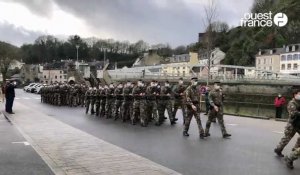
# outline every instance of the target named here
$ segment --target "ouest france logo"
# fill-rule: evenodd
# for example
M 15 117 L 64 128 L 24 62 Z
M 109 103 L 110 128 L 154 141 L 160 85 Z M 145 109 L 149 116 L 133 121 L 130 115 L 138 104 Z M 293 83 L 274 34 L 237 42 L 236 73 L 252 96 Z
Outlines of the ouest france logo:
M 241 26 L 246 27 L 270 27 L 274 24 L 279 27 L 281 27 L 285 26 L 288 22 L 288 18 L 286 14 L 282 13 L 278 13 L 273 16 L 272 12 L 268 12 L 270 13 L 245 13 L 242 19 L 241 20 Z

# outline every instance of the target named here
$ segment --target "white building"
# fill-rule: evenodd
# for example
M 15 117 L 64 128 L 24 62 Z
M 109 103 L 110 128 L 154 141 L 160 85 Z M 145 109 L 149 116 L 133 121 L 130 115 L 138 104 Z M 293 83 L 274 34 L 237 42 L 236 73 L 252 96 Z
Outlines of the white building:
M 300 66 L 299 68 L 300 62 L 300 44 L 292 44 L 294 45 L 289 45 L 285 47 L 284 46 L 284 50 L 282 54 L 280 54 L 280 73 L 288 74 L 292 75 L 296 75 L 300 76 Z
M 17 60 L 13 60 L 10 64 L 8 69 L 10 70 L 14 70 L 16 68 L 21 69 L 22 67 L 25 63 L 21 62 Z
M 67 81 L 67 72 L 63 70 L 50 69 L 46 70 L 44 68 L 43 73 L 43 77 L 41 81 L 42 83 L 49 84 L 58 82 L 59 83 L 66 83 Z
M 220 65 L 222 60 L 225 58 L 226 54 L 218 48 L 216 48 L 211 52 L 210 59 L 212 67 L 214 65 Z M 208 59 L 206 58 L 202 59 L 204 58 L 200 58 L 199 63 L 204 65 L 208 65 Z

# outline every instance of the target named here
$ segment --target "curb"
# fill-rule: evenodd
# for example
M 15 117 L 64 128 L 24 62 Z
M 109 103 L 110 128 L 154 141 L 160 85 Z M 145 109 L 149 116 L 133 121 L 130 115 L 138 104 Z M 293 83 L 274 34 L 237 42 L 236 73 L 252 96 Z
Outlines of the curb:
M 242 115 L 238 115 L 225 113 L 223 114 L 228 115 L 239 117 L 251 118 L 256 119 L 270 120 L 272 118 L 270 117 L 258 116 L 254 116 Z
M 29 136 L 25 133 L 23 131 L 19 126 L 14 123 L 13 119 L 4 113 L 5 112 L 0 111 L 0 115 L 2 113 L 3 116 L 13 125 L 14 125 L 21 134 L 25 139 L 25 140 L 29 142 L 32 147 L 42 159 L 48 166 L 55 175 L 66 175 L 66 172 L 55 163 L 40 147 L 32 140 L 30 136 Z

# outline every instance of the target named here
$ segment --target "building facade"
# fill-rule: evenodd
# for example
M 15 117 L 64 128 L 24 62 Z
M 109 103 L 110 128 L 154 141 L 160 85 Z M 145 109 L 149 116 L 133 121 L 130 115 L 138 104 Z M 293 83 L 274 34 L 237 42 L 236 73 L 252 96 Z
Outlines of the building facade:
M 283 51 L 283 48 L 276 48 L 272 49 L 260 50 L 258 54 L 256 56 L 256 69 L 269 71 L 276 72 L 280 72 L 280 56 Z
M 67 75 L 67 71 L 60 69 L 44 69 L 43 72 L 41 83 L 47 84 L 58 83 L 67 83 L 68 78 Z
M 286 74 L 295 75 L 300 76 L 300 67 L 299 69 L 300 61 L 300 44 L 296 44 L 292 45 L 285 46 L 283 51 L 280 55 L 280 72 Z

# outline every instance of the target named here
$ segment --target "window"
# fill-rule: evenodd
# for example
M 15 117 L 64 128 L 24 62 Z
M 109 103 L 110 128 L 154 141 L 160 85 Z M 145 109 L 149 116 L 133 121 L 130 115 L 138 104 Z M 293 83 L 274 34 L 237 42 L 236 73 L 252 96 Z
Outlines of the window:
M 64 75 L 64 79 L 68 78 L 66 77 L 68 76 Z
M 291 70 L 291 64 L 287 64 L 287 70 Z
M 281 70 L 285 70 L 285 64 L 282 64 L 281 66 Z
M 272 70 L 272 66 L 271 67 L 270 65 L 269 70 Z
M 258 59 L 258 64 L 260 64 L 260 59 Z
M 44 81 L 46 82 L 47 85 L 48 83 L 48 81 Z
M 61 74 L 64 72 L 60 71 L 60 75 Z
M 62 77 L 63 76 L 60 76 L 60 80 Z
M 281 57 L 281 61 L 286 61 L 286 55 L 282 55 Z
M 292 46 L 292 50 L 294 53 L 295 49 L 295 46 Z
M 266 64 L 266 59 L 264 57 L 264 64 Z
M 186 67 L 183 67 L 183 69 L 186 69 Z
M 270 58 L 270 62 L 272 65 L 272 58 Z
M 293 70 L 297 70 L 298 68 L 298 64 L 296 62 L 293 66 Z
M 293 56 L 293 60 L 298 60 L 298 54 L 294 54 Z
M 46 79 L 46 76 L 43 77 Z
M 57 79 L 57 76 L 55 76 L 55 79 Z
M 264 67 L 263 70 L 266 70 L 266 67 Z
M 287 61 L 292 61 L 292 55 L 288 55 L 287 57 Z

